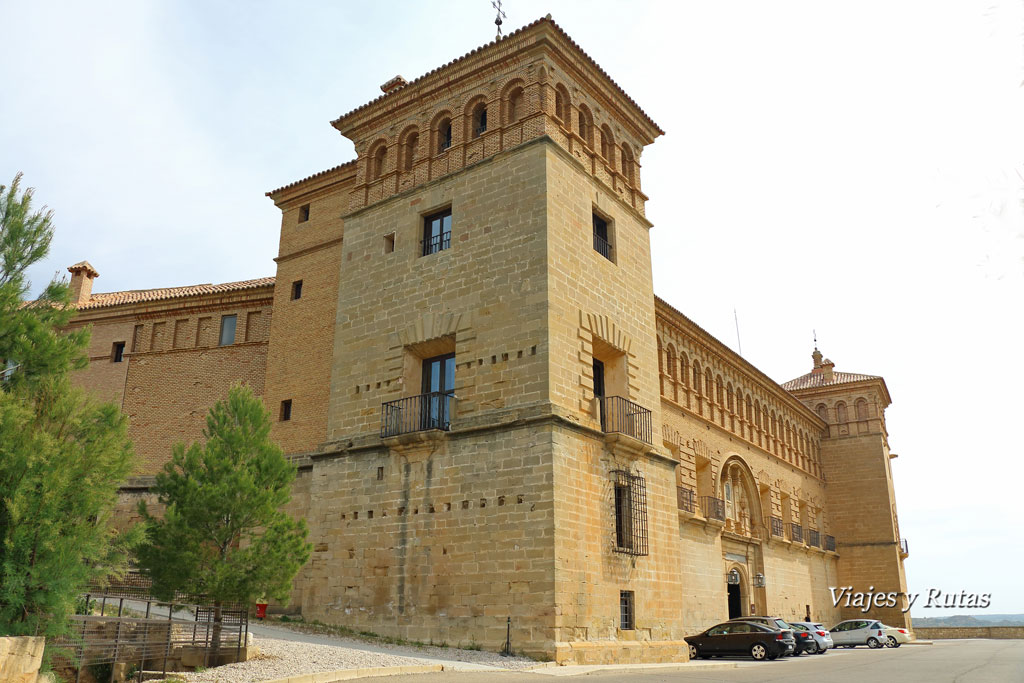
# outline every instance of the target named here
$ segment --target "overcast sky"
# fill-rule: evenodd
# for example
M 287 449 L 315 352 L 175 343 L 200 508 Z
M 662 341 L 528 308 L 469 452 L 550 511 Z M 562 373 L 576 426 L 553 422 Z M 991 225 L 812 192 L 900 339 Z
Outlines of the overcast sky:
M 838 370 L 884 375 L 894 401 L 887 414 L 901 524 L 912 553 L 906 563 L 911 591 L 992 592 L 991 613 L 1024 613 L 1022 503 L 1024 449 L 1020 446 L 1024 280 L 1024 106 L 1022 102 L 1024 14 L 1016 0 L 891 2 L 548 2 L 510 0 L 505 28 L 510 31 L 548 13 L 667 131 L 640 157 L 654 247 L 656 292 L 735 349 L 737 312 L 744 356 L 780 383 L 811 370 L 812 329 Z M 96 292 L 228 281 L 274 275 L 280 217 L 264 192 L 353 158 L 353 147 L 328 121 L 380 95 L 378 86 L 397 73 L 412 79 L 494 38 L 493 11 L 488 0 L 429 2 L 0 2 L 4 83 L 0 96 L 0 184 L 19 171 L 55 213 L 57 232 L 50 257 L 31 271 L 34 292 L 73 262 L 87 259 L 100 271 Z M 978 611 L 914 609 L 917 617 Z

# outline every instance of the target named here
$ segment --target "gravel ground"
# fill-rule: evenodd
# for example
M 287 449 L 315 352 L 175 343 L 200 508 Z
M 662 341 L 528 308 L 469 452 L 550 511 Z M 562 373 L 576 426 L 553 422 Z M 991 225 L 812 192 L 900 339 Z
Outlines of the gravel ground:
M 212 668 L 200 673 L 174 674 L 182 677 L 189 683 L 246 683 L 269 680 L 304 674 L 354 668 L 418 665 L 458 662 L 511 669 L 523 669 L 538 664 L 532 660 L 520 657 L 501 658 L 497 653 L 450 648 L 401 646 L 386 644 L 369 644 L 351 639 L 318 635 L 318 639 L 328 638 L 337 645 L 313 644 L 273 638 L 257 637 L 254 644 L 258 651 L 257 657 L 249 661 Z

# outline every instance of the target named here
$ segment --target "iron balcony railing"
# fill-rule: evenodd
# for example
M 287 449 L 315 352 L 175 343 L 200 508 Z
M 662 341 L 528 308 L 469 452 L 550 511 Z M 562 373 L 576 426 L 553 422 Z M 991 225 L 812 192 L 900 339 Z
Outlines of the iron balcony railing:
M 648 444 L 652 444 L 652 422 L 651 411 L 620 396 L 612 396 L 608 397 L 601 397 L 600 402 L 602 431 L 606 433 L 621 433 L 642 441 Z
M 695 513 L 695 494 L 693 490 L 687 487 L 679 486 L 677 488 L 677 497 L 678 509 L 691 513 Z
M 724 500 L 710 496 L 703 496 L 701 499 L 701 508 L 704 515 L 707 519 L 713 519 L 725 522 L 725 504 Z
M 834 552 L 836 549 L 836 540 L 834 536 L 830 535 L 825 536 L 824 546 L 825 550 Z
M 445 232 L 422 240 L 422 255 L 425 256 L 450 248 L 451 232 Z
M 808 545 L 812 547 L 821 547 L 820 534 L 819 530 L 812 529 L 808 529 Z
M 909 554 L 908 544 L 907 539 L 901 537 L 900 542 L 900 550 L 902 554 L 907 555 Z
M 610 261 L 612 261 L 612 245 L 606 240 L 597 234 L 595 233 L 593 237 L 594 250 Z
M 783 521 L 780 517 L 772 516 L 770 518 L 770 532 L 772 536 L 783 538 L 784 534 L 784 525 Z
M 450 430 L 453 394 L 446 392 L 433 392 L 382 403 L 381 437 L 390 437 L 413 432 L 429 430 Z
M 791 537 L 791 541 L 798 543 L 803 543 L 803 529 L 801 525 L 796 523 L 791 523 L 790 528 Z

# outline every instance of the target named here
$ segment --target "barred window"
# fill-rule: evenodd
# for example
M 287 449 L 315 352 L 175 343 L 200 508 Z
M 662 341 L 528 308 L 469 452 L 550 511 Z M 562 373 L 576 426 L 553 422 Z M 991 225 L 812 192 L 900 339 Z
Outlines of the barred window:
M 616 470 L 612 472 L 614 479 L 614 499 L 616 552 L 638 556 L 648 556 L 648 543 L 645 482 L 642 476 L 632 474 L 623 470 Z
M 634 595 L 634 591 L 620 591 L 620 630 L 635 630 L 635 616 Z

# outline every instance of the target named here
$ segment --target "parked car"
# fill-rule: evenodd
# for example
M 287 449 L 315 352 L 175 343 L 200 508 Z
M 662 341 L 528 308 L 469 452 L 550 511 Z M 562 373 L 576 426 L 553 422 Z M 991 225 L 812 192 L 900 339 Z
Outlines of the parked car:
M 794 631 L 794 648 L 785 654 L 790 655 L 797 656 L 803 652 L 810 650 L 810 636 L 802 636 L 796 632 L 788 622 L 779 617 L 765 616 L 749 616 L 730 620 L 733 622 L 745 622 L 758 623 L 768 627 Z
M 903 628 L 887 626 L 883 624 L 883 626 L 887 639 L 886 646 L 892 648 L 897 648 L 911 640 L 909 631 Z
M 756 623 L 736 621 L 718 624 L 697 635 L 684 637 L 689 647 L 690 659 L 714 657 L 728 655 L 743 655 L 748 654 L 755 660 L 773 660 L 793 650 L 795 643 L 792 630 L 775 628 Z
M 798 643 L 801 639 L 800 636 L 806 633 L 814 642 L 814 646 L 806 650 L 812 654 L 825 654 L 827 650 L 835 647 L 833 640 L 830 633 L 821 623 L 809 622 L 789 622 L 793 629 Z
M 830 629 L 831 635 L 836 646 L 852 648 L 861 645 L 866 645 L 870 648 L 875 649 L 883 647 L 887 645 L 886 627 L 878 620 L 870 619 L 854 619 L 841 622 Z

